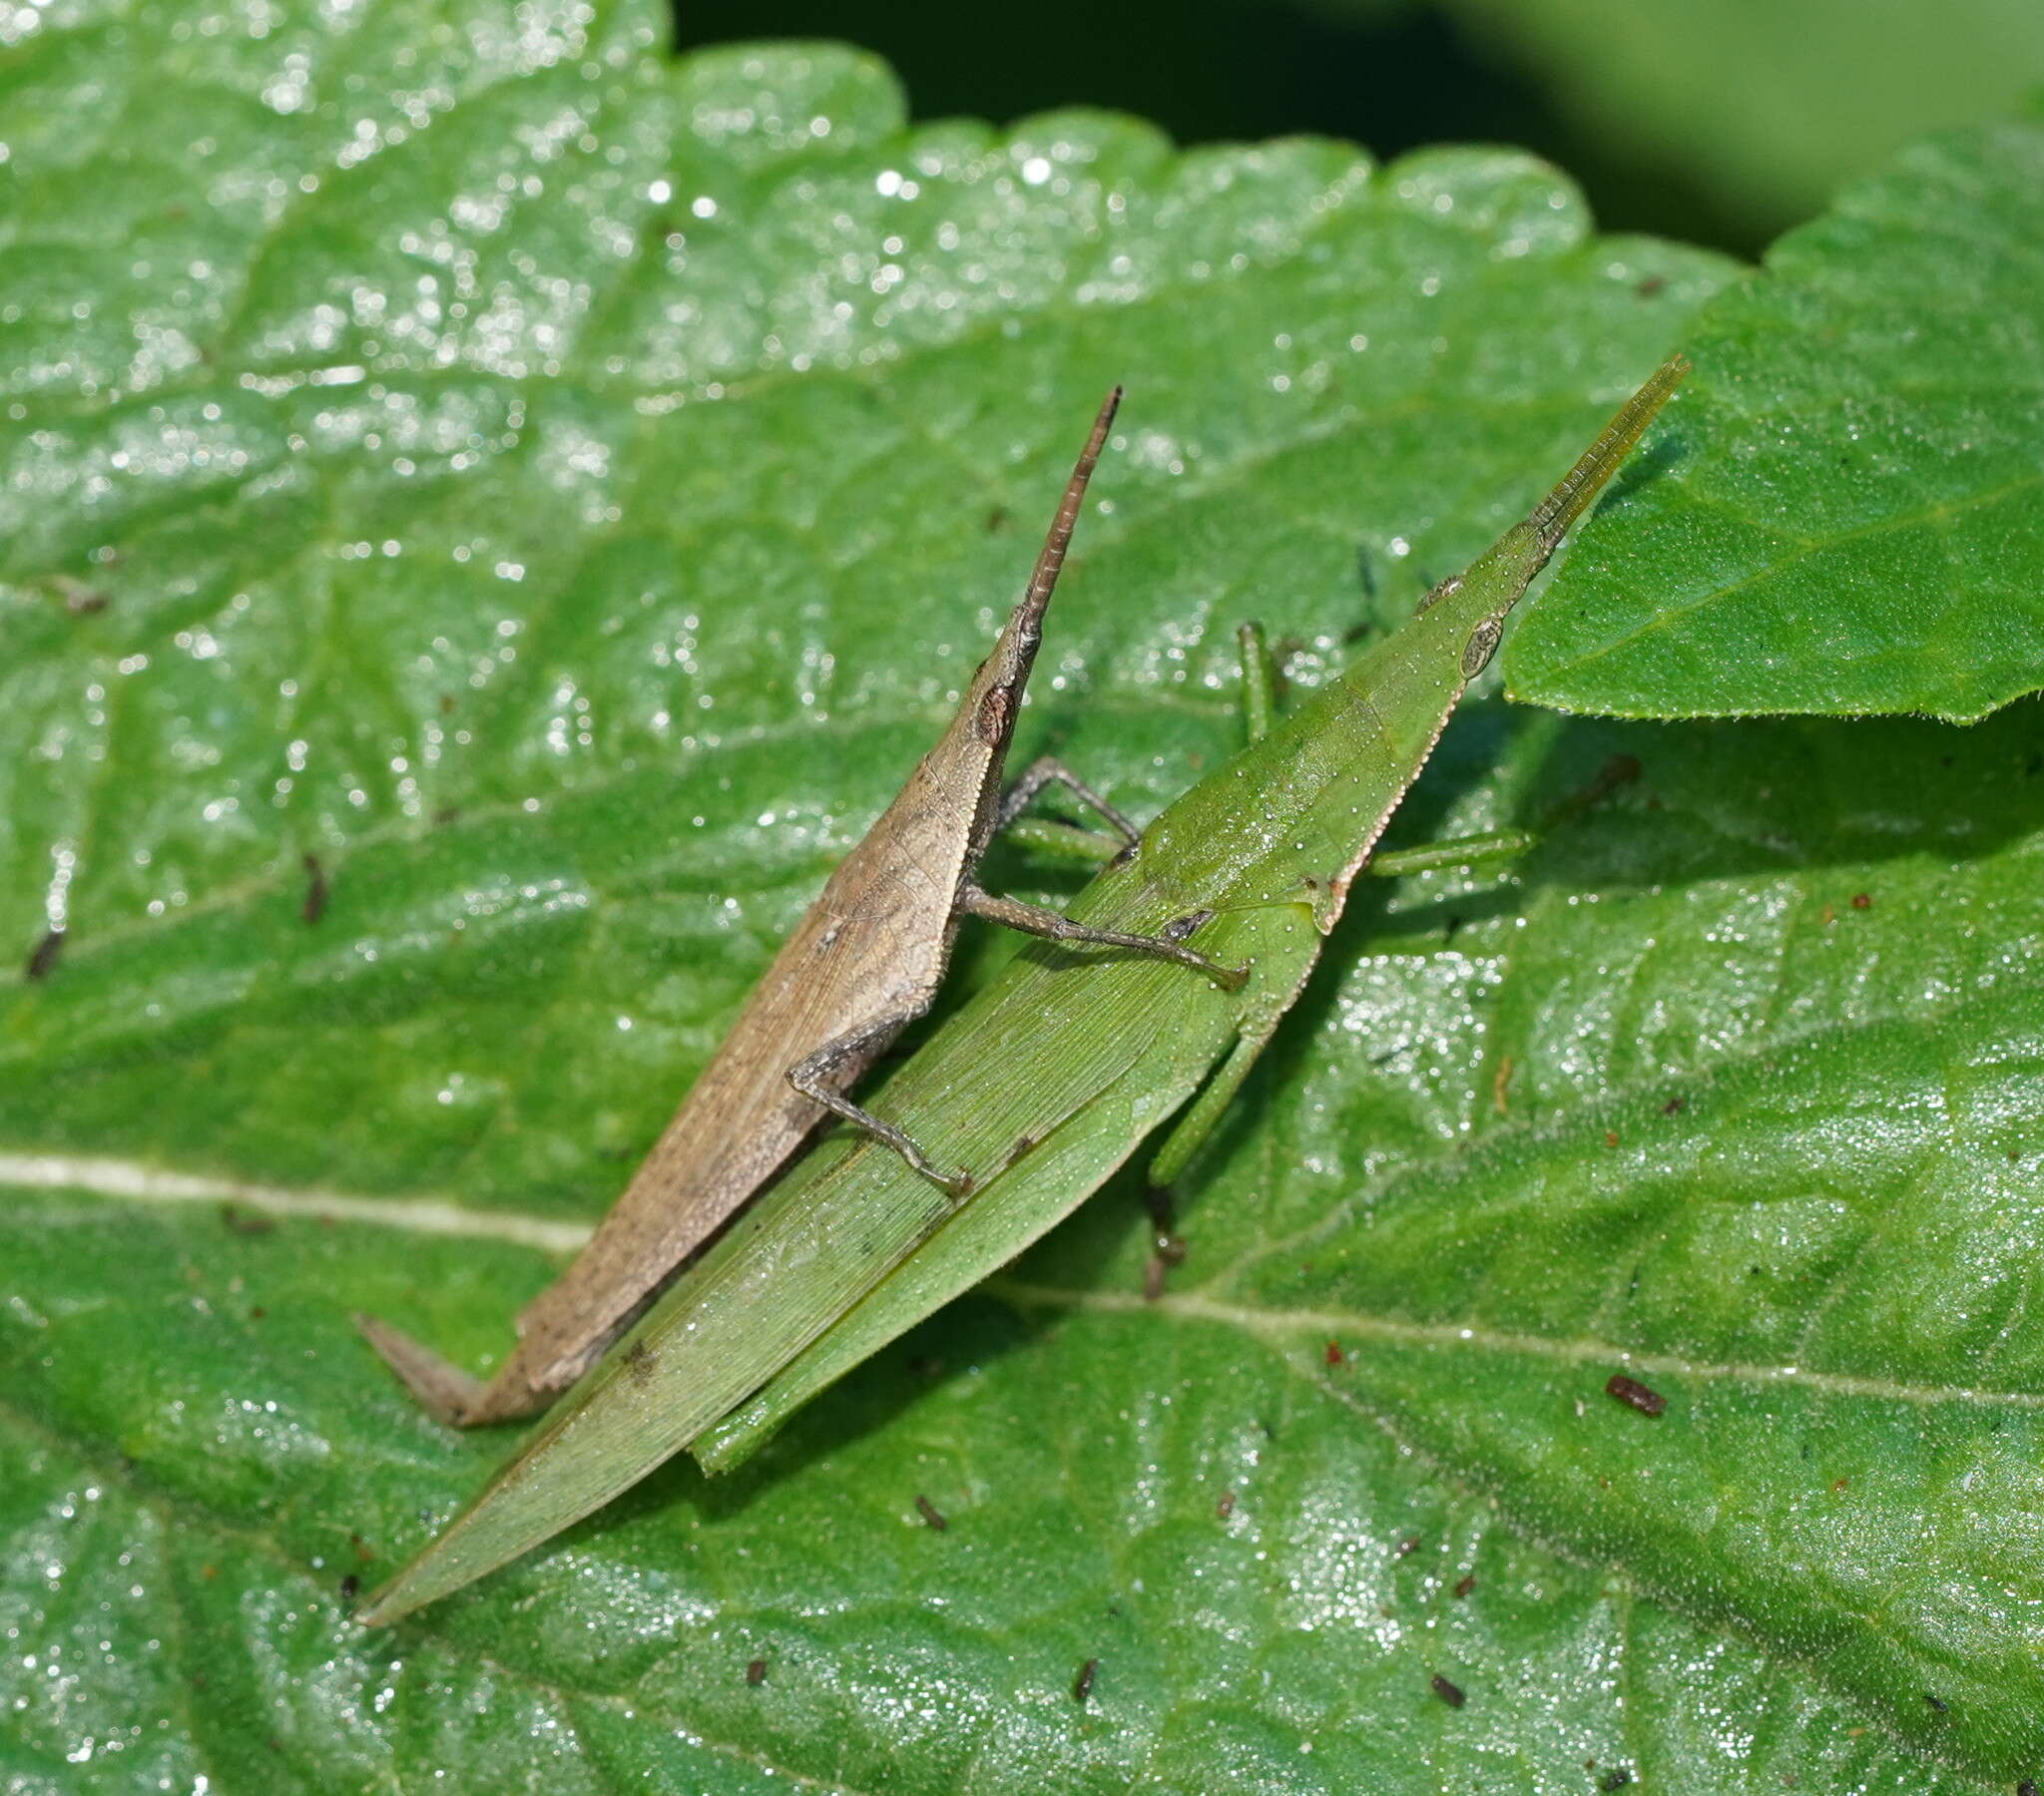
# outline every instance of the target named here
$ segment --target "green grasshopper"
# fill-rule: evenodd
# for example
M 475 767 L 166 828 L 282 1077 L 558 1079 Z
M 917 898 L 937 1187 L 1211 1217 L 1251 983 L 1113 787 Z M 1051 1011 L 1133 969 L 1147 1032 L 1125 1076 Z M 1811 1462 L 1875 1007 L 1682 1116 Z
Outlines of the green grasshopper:
M 477 1578 L 599 1508 L 686 1445 L 712 1471 L 736 1465 L 810 1396 L 1040 1237 L 1176 1117 L 1149 1169 L 1153 1183 L 1170 1184 L 1220 1118 L 1299 992 L 1390 816 L 1425 762 L 1467 684 L 1492 659 L 1507 615 L 1688 369 L 1678 355 L 1650 377 L 1549 495 L 1462 574 L 1433 588 L 1414 617 L 1288 717 L 1272 724 L 1266 672 L 1246 665 L 1251 742 L 1173 803 L 1081 893 L 1070 914 L 1087 927 L 1199 942 L 1210 957 L 1251 970 L 1234 990 L 1151 959 L 1033 942 L 921 1049 L 887 1086 L 888 1105 L 933 1152 L 983 1169 L 975 1190 L 962 1199 L 911 1173 L 894 1153 L 852 1136 L 827 1139 L 678 1282 L 429 1546 L 368 1601 L 360 1619 L 382 1625 Z

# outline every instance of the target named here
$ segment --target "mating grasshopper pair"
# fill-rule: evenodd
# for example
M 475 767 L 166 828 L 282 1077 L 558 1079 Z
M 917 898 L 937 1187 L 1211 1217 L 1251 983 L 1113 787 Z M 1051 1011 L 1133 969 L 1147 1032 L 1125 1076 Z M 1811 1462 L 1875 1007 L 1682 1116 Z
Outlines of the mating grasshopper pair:
M 1496 652 L 1504 619 L 1688 369 L 1673 357 L 1630 399 L 1560 483 L 1464 573 L 1433 588 L 1412 619 L 1289 716 L 1274 722 L 1271 674 L 1261 656 L 1245 656 L 1251 742 L 1168 807 L 1140 836 L 1065 770 L 1040 762 L 1003 798 L 1001 767 L 1052 586 L 1119 394 L 1102 409 L 1026 593 L 943 737 L 797 927 L 660 1143 L 582 1258 L 526 1315 L 525 1340 L 490 1387 L 478 1387 L 379 1324 L 365 1325 L 428 1406 L 464 1422 L 530 1412 L 583 1371 L 690 1252 L 772 1175 L 826 1110 L 851 1119 L 863 1132 L 828 1138 L 761 1197 L 658 1301 L 448 1528 L 369 1601 L 360 1619 L 381 1625 L 484 1574 L 606 1503 L 686 1445 L 712 1471 L 735 1465 L 813 1394 L 1047 1231 L 1175 1117 L 1149 1174 L 1168 1185 L 1221 1116 L 1301 989 L 1348 893 L 1467 685 Z M 1069 784 L 1117 829 L 1111 860 L 1064 916 L 986 894 L 972 876 L 990 836 L 1051 778 Z M 887 1123 L 842 1096 L 903 1024 L 929 1005 L 961 913 L 971 911 L 1050 939 L 1026 948 L 889 1082 Z

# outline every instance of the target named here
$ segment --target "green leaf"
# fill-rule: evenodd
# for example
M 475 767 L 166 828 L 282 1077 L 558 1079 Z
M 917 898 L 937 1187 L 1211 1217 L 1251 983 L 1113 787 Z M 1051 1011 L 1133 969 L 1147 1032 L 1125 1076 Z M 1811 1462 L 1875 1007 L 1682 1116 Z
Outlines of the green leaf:
M 1595 140 L 1620 144 L 1649 171 L 1693 187 L 1762 235 L 1817 212 L 1836 185 L 1865 175 L 1908 140 L 1928 131 L 1995 117 L 2018 103 L 2044 79 L 2044 14 L 2025 0 L 1962 0 L 1930 10 L 1907 0 L 1800 0 L 1788 7 L 1758 0 L 1665 0 L 1646 8 L 1614 0 L 1447 0 L 1485 50 L 1524 59 Z
M 713 1487 L 676 1465 L 547 1552 L 389 1635 L 350 1627 L 342 1580 L 382 1575 L 502 1453 L 421 1419 L 349 1329 L 364 1308 L 479 1366 L 651 1139 L 782 930 L 911 763 L 1013 593 L 1099 389 L 1130 382 L 1017 750 L 1057 750 L 1142 814 L 1236 741 L 1229 632 L 1261 615 L 1307 683 L 1519 511 L 1731 272 L 1716 257 L 1594 234 L 1565 182 L 1509 153 L 1435 152 L 1383 169 L 1327 143 L 1179 155 L 1137 124 L 1092 116 L 907 130 L 886 75 L 842 51 L 744 49 L 664 64 L 648 12 L 494 9 L 54 16 L 0 65 L 10 120 L 0 674 L 20 750 L 0 759 L 0 912 L 24 962 L 59 921 L 64 945 L 1 1008 L 0 1770 L 24 1790 L 474 1788 L 1433 1791 L 1462 1787 L 1984 1792 L 2036 1767 L 2035 1339 L 2020 1256 L 2039 1194 L 2036 758 L 2014 712 L 1964 734 L 1907 722 L 1640 727 L 1472 705 L 1397 824 L 1405 843 L 1468 827 L 1539 826 L 1541 850 L 1505 877 L 1428 876 L 1360 898 L 1252 1095 L 1179 1192 L 1190 1255 L 1160 1306 L 1137 1297 L 1148 1244 L 1133 1191 L 1111 1188 L 1020 1267 L 821 1399 L 746 1473 Z M 1625 1365 L 1670 1397 L 1653 1422 L 1599 1393 Z M 1054 874 L 1010 852 L 989 875 L 1055 897 Z M 1004 950 L 968 934 L 964 983 Z
M 1955 133 L 1910 148 L 1884 176 L 1846 192 L 1826 217 L 1789 234 L 1769 254 L 1766 271 L 1705 307 L 1688 338 L 1698 372 L 1671 408 L 1664 473 L 1586 528 L 1564 572 L 1513 638 L 1505 666 L 1514 696 L 1568 708 L 1637 716 L 1915 711 L 1968 722 L 2044 683 L 2044 401 L 2035 376 L 2044 345 L 2044 127 L 2014 124 Z

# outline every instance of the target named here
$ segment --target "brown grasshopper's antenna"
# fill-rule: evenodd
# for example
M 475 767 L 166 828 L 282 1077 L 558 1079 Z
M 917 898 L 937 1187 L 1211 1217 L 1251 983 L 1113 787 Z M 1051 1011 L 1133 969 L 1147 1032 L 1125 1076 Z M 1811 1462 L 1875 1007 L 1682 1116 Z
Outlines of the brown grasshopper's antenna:
M 1094 472 L 1123 395 L 1123 387 L 1117 383 L 1103 403 L 1070 478 L 1036 563 L 1019 610 L 1023 631 L 1034 636 L 1060 574 L 1090 478 Z

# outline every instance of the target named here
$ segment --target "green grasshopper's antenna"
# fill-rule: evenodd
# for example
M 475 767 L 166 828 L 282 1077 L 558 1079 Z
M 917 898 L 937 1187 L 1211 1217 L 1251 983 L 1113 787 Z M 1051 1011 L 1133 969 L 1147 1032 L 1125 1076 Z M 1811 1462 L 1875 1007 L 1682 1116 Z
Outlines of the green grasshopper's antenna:
M 1588 450 L 1527 520 L 1538 533 L 1543 547 L 1550 553 L 1617 469 L 1692 364 L 1680 353 L 1669 358 L 1616 414 Z

